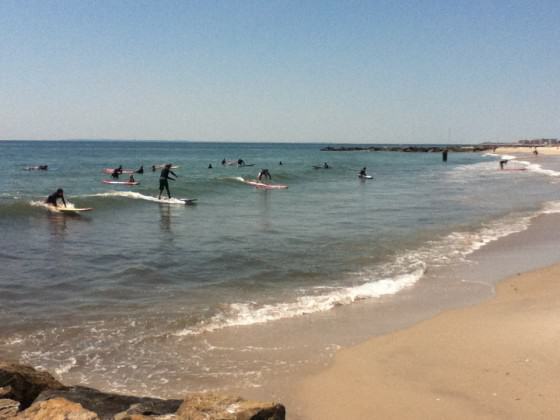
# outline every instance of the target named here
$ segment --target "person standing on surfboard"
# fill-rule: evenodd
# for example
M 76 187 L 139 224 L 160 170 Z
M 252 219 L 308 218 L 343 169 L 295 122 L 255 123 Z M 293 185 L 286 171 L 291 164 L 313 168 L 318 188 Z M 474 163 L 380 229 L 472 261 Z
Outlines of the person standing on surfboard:
M 46 200 L 45 199 L 45 203 L 51 205 L 55 207 L 58 207 L 58 200 L 61 199 L 64 205 L 64 207 L 67 207 L 64 197 L 63 193 L 63 189 L 59 188 L 57 191 L 48 196 Z
M 171 174 L 177 178 L 178 177 L 171 169 L 172 164 L 166 164 L 162 170 L 160 174 L 159 185 L 159 195 L 158 199 L 161 199 L 161 196 L 164 189 L 165 188 L 167 192 L 168 198 L 171 199 L 170 191 L 169 189 L 168 180 L 170 179 L 174 181 L 176 179 L 169 176 Z
M 269 179 L 267 180 L 271 180 L 271 175 L 268 169 L 261 169 L 257 177 L 258 180 L 261 181 L 263 177 Z

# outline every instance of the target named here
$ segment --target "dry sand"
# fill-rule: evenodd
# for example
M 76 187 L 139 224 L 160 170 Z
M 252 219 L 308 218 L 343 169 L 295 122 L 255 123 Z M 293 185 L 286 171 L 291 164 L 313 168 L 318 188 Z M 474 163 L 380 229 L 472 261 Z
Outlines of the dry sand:
M 507 147 L 498 147 L 495 152 L 499 154 L 516 154 L 520 153 L 525 154 L 531 154 L 535 151 L 535 147 L 523 146 L 509 146 Z M 560 146 L 538 146 L 537 150 L 539 154 L 548 155 L 560 155 Z
M 552 267 L 521 275 L 503 282 L 498 286 L 497 297 L 476 306 L 445 312 L 432 319 L 405 330 L 374 338 L 359 346 L 342 350 L 336 355 L 333 365 L 325 371 L 303 380 L 295 389 L 296 400 L 306 419 L 400 419 L 560 419 L 560 264 Z

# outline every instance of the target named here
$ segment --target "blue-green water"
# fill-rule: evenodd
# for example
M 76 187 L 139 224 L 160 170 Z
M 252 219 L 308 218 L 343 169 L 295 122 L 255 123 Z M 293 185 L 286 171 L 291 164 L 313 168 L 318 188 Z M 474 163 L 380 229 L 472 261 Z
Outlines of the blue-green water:
M 0 354 L 54 370 L 63 380 L 100 384 L 116 390 L 140 390 L 158 394 L 160 385 L 173 381 L 176 390 L 204 381 L 206 387 L 223 387 L 237 370 L 253 371 L 252 384 L 260 379 L 258 356 L 252 365 L 235 357 L 248 349 L 236 343 L 226 361 L 216 358 L 209 343 L 216 334 L 242 334 L 253 326 L 272 330 L 285 320 L 312 318 L 344 306 L 390 298 L 417 286 L 433 269 L 460 262 L 488 242 L 526 228 L 532 217 L 559 200 L 557 160 L 509 163 L 525 171 L 498 171 L 497 157 L 471 153 L 452 154 L 445 165 L 437 153 L 345 152 L 321 152 L 318 144 L 224 144 L 173 142 L 13 142 L 0 142 L 0 318 Z M 177 182 L 169 182 L 174 197 L 197 198 L 197 206 L 157 203 L 159 171 L 151 172 L 151 165 L 169 162 L 179 166 Z M 141 184 L 132 188 L 103 185 L 103 168 L 120 166 L 136 169 L 143 164 L 146 173 L 135 177 Z M 78 207 L 94 207 L 94 211 L 75 216 L 51 212 L 39 203 L 61 186 L 68 200 Z M 262 191 L 243 184 L 240 179 L 254 178 L 260 168 L 269 168 L 274 182 L 289 185 L 288 190 Z M 251 167 L 221 166 L 221 160 L 243 158 Z M 375 179 L 361 182 L 356 176 L 359 168 L 366 166 Z M 48 164 L 49 171 L 23 171 L 23 167 Z M 312 169 L 326 161 L 332 169 Z

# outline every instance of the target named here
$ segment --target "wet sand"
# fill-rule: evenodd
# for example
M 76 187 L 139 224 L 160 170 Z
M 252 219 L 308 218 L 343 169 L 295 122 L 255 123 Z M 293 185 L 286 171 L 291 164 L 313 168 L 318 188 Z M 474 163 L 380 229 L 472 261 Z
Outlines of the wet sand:
M 498 284 L 496 297 L 479 305 L 448 311 L 410 328 L 372 339 L 358 346 L 342 350 L 336 355 L 333 365 L 324 371 L 306 378 L 297 385 L 295 393 L 305 419 L 381 418 L 386 419 L 546 419 L 557 417 L 560 410 L 558 387 L 560 380 L 560 360 L 557 355 L 560 344 L 560 264 L 551 267 L 516 276 Z

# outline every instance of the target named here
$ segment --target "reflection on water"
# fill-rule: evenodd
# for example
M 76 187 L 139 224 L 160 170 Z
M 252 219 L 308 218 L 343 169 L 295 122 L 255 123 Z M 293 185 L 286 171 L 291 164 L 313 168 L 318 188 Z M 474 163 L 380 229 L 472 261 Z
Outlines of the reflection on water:
M 171 206 L 163 204 L 159 206 L 160 210 L 160 228 L 162 232 L 172 233 L 171 224 Z
M 50 212 L 48 214 L 50 232 L 53 239 L 57 240 L 61 240 L 65 238 L 67 226 L 66 219 L 66 215 L 60 213 Z
M 259 198 L 258 200 L 259 204 L 260 226 L 263 230 L 269 230 L 272 226 L 270 218 L 270 191 L 259 191 Z

